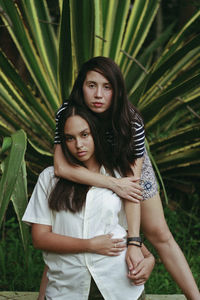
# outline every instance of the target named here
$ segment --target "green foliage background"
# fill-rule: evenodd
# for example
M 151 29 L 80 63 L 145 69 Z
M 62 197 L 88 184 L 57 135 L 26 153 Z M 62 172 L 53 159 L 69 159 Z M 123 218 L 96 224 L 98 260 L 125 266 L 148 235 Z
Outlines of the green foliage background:
M 178 193 L 194 193 L 196 187 L 199 183 L 200 149 L 200 36 L 196 29 L 200 19 L 200 10 L 198 4 L 190 18 L 178 31 L 175 23 L 167 26 L 158 34 L 154 34 L 153 26 L 159 15 L 159 6 L 167 4 L 158 0 L 137 0 L 133 1 L 109 0 L 64 0 L 54 1 L 58 10 L 52 14 L 50 1 L 24 0 L 18 1 L 0 0 L 1 31 L 12 41 L 12 46 L 19 60 L 11 59 L 7 47 L 0 48 L 0 140 L 2 144 L 0 155 L 1 163 L 0 202 L 0 226 L 2 224 L 11 199 L 19 222 L 24 246 L 28 253 L 28 229 L 21 222 L 21 217 L 34 184 L 40 171 L 52 163 L 53 139 L 55 126 L 54 115 L 60 105 L 69 94 L 80 65 L 89 58 L 98 55 L 108 56 L 115 60 L 123 72 L 130 101 L 139 108 L 144 118 L 147 136 L 147 147 L 157 174 L 161 189 L 161 193 L 169 203 L 185 206 L 190 212 L 192 205 L 187 206 Z M 28 182 L 28 192 L 27 187 L 26 177 Z M 190 202 L 195 202 L 191 197 Z

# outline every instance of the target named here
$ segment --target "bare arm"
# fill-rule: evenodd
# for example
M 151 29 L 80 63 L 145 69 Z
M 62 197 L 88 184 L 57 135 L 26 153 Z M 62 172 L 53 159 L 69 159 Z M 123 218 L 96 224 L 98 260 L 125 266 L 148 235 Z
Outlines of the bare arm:
M 128 227 L 128 237 L 139 237 L 140 235 L 140 222 L 141 208 L 139 203 L 135 203 L 125 200 L 125 209 Z M 134 269 L 143 259 L 144 258 L 142 253 L 140 247 L 135 246 L 131 245 L 133 246 L 128 246 L 126 257 L 127 264 L 130 270 Z M 138 158 L 135 162 L 134 166 L 132 167 L 135 179 L 140 179 L 141 175 L 141 171 L 143 162 L 143 158 Z
M 140 232 L 140 212 L 141 206 L 140 208 L 140 203 L 136 204 L 132 202 L 128 201 L 125 201 L 125 209 L 128 226 L 128 236 L 132 237 L 136 237 L 139 236 Z M 138 180 L 139 182 L 141 175 L 141 171 L 143 162 L 143 158 L 138 158 L 135 162 L 134 166 L 132 167 L 134 175 L 135 180 Z
M 80 253 L 87 252 L 96 253 L 104 255 L 113 256 L 119 255 L 120 252 L 124 250 L 125 246 L 122 239 L 112 239 L 112 235 L 110 234 L 98 236 L 90 239 L 84 239 L 71 237 L 58 234 L 52 232 L 51 226 L 39 224 L 32 224 L 32 238 L 34 247 L 42 250 L 57 253 Z M 117 247 L 114 245 L 117 244 Z
M 141 188 L 139 184 L 135 179 L 136 178 L 132 176 L 118 179 L 110 176 L 107 176 L 92 172 L 85 168 L 80 166 L 75 167 L 69 164 L 66 160 L 63 154 L 61 146 L 59 144 L 55 146 L 54 157 L 54 165 L 55 175 L 59 177 L 65 178 L 69 180 L 83 184 L 88 184 L 86 185 L 101 187 L 110 189 L 124 199 L 138 203 L 142 199 L 142 195 Z

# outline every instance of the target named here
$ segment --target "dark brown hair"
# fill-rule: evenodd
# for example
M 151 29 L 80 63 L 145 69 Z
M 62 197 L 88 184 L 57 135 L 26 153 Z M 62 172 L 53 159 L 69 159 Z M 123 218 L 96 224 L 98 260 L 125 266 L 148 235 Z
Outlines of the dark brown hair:
M 57 182 L 49 197 L 49 207 L 53 210 L 59 211 L 62 210 L 68 210 L 74 213 L 81 210 L 85 202 L 86 196 L 89 186 L 81 184 L 75 183 L 66 179 L 60 178 Z M 84 165 L 71 154 L 67 147 L 66 142 L 64 131 L 65 123 L 69 117 L 77 115 L 84 119 L 88 124 L 90 128 L 91 134 L 93 138 L 95 147 L 95 156 L 100 166 L 102 163 L 101 153 L 102 153 L 98 136 L 98 122 L 97 118 L 88 111 L 82 107 L 70 104 L 67 108 L 61 112 L 58 124 L 59 135 L 61 139 L 61 145 L 64 155 L 69 163 L 74 166 Z
M 104 146 L 106 156 L 105 157 L 106 162 L 110 161 L 110 166 L 117 169 L 122 174 L 126 174 L 131 171 L 130 167 L 130 163 L 134 163 L 134 155 L 133 151 L 134 147 L 134 139 L 135 131 L 131 124 L 136 118 L 137 122 L 143 122 L 137 110 L 128 100 L 123 76 L 119 67 L 113 60 L 107 57 L 98 56 L 92 58 L 83 64 L 75 81 L 69 100 L 74 102 L 79 105 L 86 106 L 85 103 L 83 93 L 83 84 L 89 71 L 96 71 L 106 78 L 111 84 L 113 91 L 113 95 L 109 118 L 109 126 L 107 120 L 104 125 L 104 120 L 100 118 L 100 114 L 95 114 L 101 121 L 102 128 L 101 131 L 101 142 Z M 106 143 L 105 134 L 108 129 L 112 132 L 114 140 L 112 144 Z

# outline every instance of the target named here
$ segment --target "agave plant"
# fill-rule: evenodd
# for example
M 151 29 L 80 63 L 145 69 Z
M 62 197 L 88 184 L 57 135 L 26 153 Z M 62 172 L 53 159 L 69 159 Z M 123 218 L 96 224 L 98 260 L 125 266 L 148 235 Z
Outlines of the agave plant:
M 20 56 L 27 71 L 28 76 L 24 79 L 15 65 L 8 59 L 6 51 L 0 50 L 0 131 L 2 137 L 11 135 L 17 130 L 23 129 L 27 136 L 28 142 L 26 153 L 26 162 L 28 173 L 28 183 L 34 183 L 39 172 L 47 165 L 52 163 L 53 139 L 55 126 L 54 117 L 56 111 L 64 99 L 68 97 L 79 68 L 82 63 L 91 57 L 101 55 L 111 57 L 120 67 L 124 75 L 130 100 L 138 107 L 142 114 L 146 125 L 147 139 L 147 146 L 155 167 L 162 183 L 162 176 L 168 183 L 187 179 L 199 178 L 200 154 L 199 116 L 200 108 L 199 100 L 200 92 L 199 58 L 200 54 L 200 36 L 191 34 L 190 29 L 193 23 L 198 21 L 200 17 L 200 11 L 196 11 L 193 16 L 178 33 L 172 36 L 172 26 L 168 27 L 162 34 L 150 43 L 146 42 L 151 32 L 151 26 L 156 16 L 160 4 L 160 0 L 135 0 L 132 7 L 130 1 L 104 0 L 88 0 L 84 1 L 74 0 L 57 1 L 58 8 L 56 24 L 52 19 L 49 9 L 47 0 L 23 0 L 19 1 L 5 0 L 0 0 L 0 12 L 2 23 L 0 30 L 5 26 Z M 157 48 L 162 46 L 163 50 L 159 58 L 155 60 L 155 52 Z
M 28 227 L 24 225 L 21 220 L 25 209 L 28 203 L 27 190 L 26 166 L 24 158 L 25 153 L 26 149 L 26 145 L 27 141 L 25 132 L 23 130 L 19 130 L 11 135 L 11 137 L 4 138 L 4 140 L 1 151 L 0 156 L 2 162 L 1 165 L 1 169 L 3 174 L 1 178 L 0 185 L 0 208 L 0 224 L 1 226 L 4 216 L 4 215 L 10 200 L 12 201 L 19 223 L 22 240 L 24 247 L 25 252 L 27 252 L 28 240 L 29 232 Z M 5 159 L 4 155 L 8 150 L 9 148 L 9 154 Z

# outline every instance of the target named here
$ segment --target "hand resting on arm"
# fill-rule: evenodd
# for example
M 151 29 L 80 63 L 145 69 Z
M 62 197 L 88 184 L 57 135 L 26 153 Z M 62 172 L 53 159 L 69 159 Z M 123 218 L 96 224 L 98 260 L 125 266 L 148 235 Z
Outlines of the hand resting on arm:
M 57 253 L 80 253 L 87 252 L 111 256 L 115 256 L 119 255 L 121 251 L 123 251 L 126 247 L 123 239 L 113 239 L 111 234 L 102 235 L 98 236 L 88 239 L 84 239 L 76 238 L 68 236 L 60 235 L 52 232 L 52 227 L 47 225 L 37 224 L 32 224 L 32 238 L 34 247 L 41 250 Z

